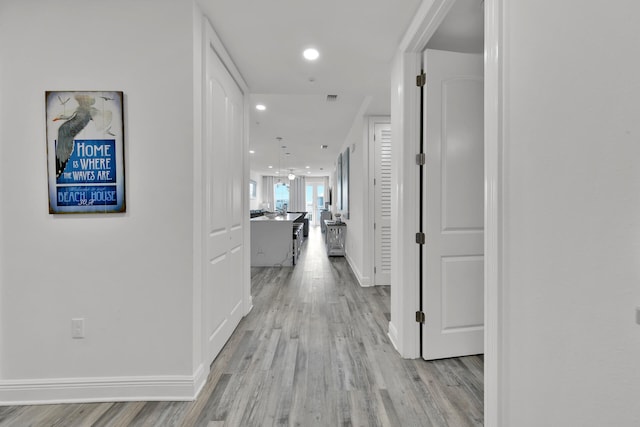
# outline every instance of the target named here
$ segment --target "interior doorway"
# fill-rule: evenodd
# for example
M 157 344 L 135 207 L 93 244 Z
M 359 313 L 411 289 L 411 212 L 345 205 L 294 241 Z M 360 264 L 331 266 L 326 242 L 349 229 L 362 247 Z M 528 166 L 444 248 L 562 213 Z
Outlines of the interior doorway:
M 423 320 L 420 325 L 421 354 L 426 360 L 483 353 L 484 317 L 484 169 L 483 93 L 484 5 L 474 0 L 454 0 L 447 3 L 448 10 L 435 31 L 427 41 L 422 57 L 422 95 L 421 140 L 425 161 L 421 171 L 420 198 L 421 202 L 420 231 L 425 237 L 420 256 L 420 312 Z

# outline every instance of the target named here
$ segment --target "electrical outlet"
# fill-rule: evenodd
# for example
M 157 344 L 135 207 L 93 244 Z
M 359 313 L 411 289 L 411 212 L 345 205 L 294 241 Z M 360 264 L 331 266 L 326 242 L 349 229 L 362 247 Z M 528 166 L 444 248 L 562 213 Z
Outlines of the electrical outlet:
M 85 318 L 73 318 L 72 320 L 71 318 L 72 326 L 72 338 L 77 339 L 81 339 L 85 337 L 84 322 Z

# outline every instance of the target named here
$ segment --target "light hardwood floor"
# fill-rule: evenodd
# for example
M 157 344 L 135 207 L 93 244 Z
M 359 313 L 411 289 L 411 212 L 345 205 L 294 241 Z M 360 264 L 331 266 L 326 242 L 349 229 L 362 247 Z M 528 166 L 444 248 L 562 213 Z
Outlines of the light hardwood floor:
M 401 359 L 387 338 L 390 287 L 360 288 L 344 257 L 325 256 L 320 228 L 312 228 L 299 263 L 294 267 L 252 269 L 253 310 L 240 324 L 214 363 L 206 385 L 195 402 L 137 402 L 0 407 L 0 426 L 201 426 L 205 427 L 236 426 L 481 426 L 483 422 L 483 357 L 475 356 L 429 362 Z

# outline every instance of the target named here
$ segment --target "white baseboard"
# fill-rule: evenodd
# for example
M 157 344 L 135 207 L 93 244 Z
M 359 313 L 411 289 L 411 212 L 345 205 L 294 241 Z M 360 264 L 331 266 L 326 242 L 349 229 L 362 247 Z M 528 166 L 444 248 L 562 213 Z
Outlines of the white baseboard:
M 398 333 L 397 329 L 391 321 L 390 320 L 388 330 L 388 334 L 387 334 L 392 344 L 396 350 L 400 353 L 398 345 Z
M 345 256 L 345 257 L 358 282 L 361 287 L 369 287 L 373 286 L 369 277 L 363 276 L 355 264 L 350 257 L 348 253 Z
M 201 365 L 192 376 L 169 375 L 161 376 L 109 377 L 78 378 L 33 379 L 25 380 L 0 380 L 0 406 L 71 403 L 107 402 L 128 401 L 191 401 L 195 399 L 205 383 L 208 373 Z
M 251 311 L 253 308 L 252 295 L 250 295 L 246 301 L 245 304 L 245 310 L 243 314 L 243 317 L 248 315 Z

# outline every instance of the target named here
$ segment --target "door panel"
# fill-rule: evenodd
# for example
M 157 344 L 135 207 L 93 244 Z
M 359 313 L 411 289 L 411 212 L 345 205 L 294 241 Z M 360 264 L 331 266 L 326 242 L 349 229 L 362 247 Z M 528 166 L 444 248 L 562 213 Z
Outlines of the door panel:
M 230 298 L 228 307 L 229 313 L 231 318 L 239 320 L 242 315 L 241 311 L 242 303 L 242 286 L 240 286 L 241 282 L 233 282 L 228 285 L 230 290 L 229 294 Z M 234 248 L 232 248 L 229 255 L 230 257 L 229 264 L 231 272 L 236 275 L 242 270 L 243 260 L 243 245 L 239 245 Z
M 209 340 L 214 340 L 216 335 L 226 318 L 225 312 L 221 310 L 206 310 L 206 328 L 208 332 L 207 335 Z M 228 273 L 228 264 L 226 254 L 224 254 L 216 258 L 210 260 L 207 266 L 207 277 L 225 277 Z M 218 305 L 224 305 L 224 303 L 216 296 L 215 285 L 208 281 L 207 285 L 209 289 L 205 292 L 206 302 L 206 307 L 215 307 Z
M 478 100 L 483 100 L 483 84 L 481 78 L 477 79 L 470 77 L 448 79 L 442 82 L 442 139 L 442 209 L 442 221 L 443 231 L 472 230 L 483 232 L 483 162 L 477 161 L 483 158 L 483 145 L 475 133 L 483 129 L 483 115 L 478 113 Z
M 243 178 L 242 173 L 243 155 L 241 147 L 243 122 L 242 117 L 242 98 L 229 97 L 228 104 L 230 119 L 230 136 L 229 141 L 233 142 L 229 149 L 230 156 L 227 168 L 232 181 L 231 192 L 231 224 L 234 229 L 241 227 L 243 219 L 242 210 L 242 203 L 246 193 L 242 191 L 243 185 L 242 186 Z
M 211 112 L 206 123 L 207 128 L 206 149 L 206 160 L 205 167 L 206 175 L 207 211 L 207 229 L 210 235 L 226 232 L 227 216 L 227 209 L 228 175 L 217 176 L 216 171 L 226 170 L 227 156 L 227 148 L 225 130 L 223 126 L 214 126 L 212 117 L 224 117 L 226 113 L 226 101 L 227 95 L 222 85 L 213 76 L 207 75 L 207 81 L 207 110 Z
M 482 55 L 426 50 L 424 60 L 427 82 L 425 92 L 424 111 L 426 164 L 423 193 L 426 242 L 423 252 L 423 307 L 425 314 L 425 324 L 423 328 L 423 358 L 433 359 L 483 353 L 484 286 L 483 281 L 484 213 L 483 72 Z
M 442 330 L 449 332 L 456 330 L 475 328 L 482 328 L 484 315 L 483 306 L 479 304 L 469 305 L 463 305 L 459 302 L 466 299 L 478 301 L 483 299 L 483 284 L 481 279 L 483 272 L 483 256 L 449 256 L 442 258 L 442 304 L 443 308 L 442 319 Z
M 204 187 L 206 200 L 204 216 L 205 228 L 205 269 L 203 289 L 203 309 L 207 362 L 213 361 L 239 322 L 242 315 L 243 252 L 243 227 L 242 210 L 244 193 L 243 188 L 243 155 L 242 151 L 243 107 L 241 92 L 209 44 L 206 56 L 205 88 L 206 94 L 204 118 L 205 124 L 204 162 L 203 166 L 205 179 Z

